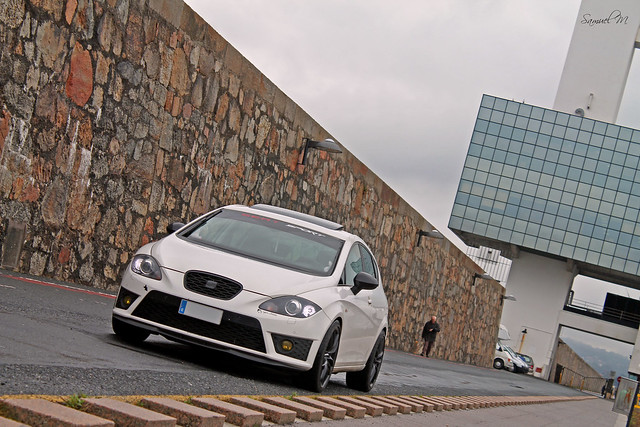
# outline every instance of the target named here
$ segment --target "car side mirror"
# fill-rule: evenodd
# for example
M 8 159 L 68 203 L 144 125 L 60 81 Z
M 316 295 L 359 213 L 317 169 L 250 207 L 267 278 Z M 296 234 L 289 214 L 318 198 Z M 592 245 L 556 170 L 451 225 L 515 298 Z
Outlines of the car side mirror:
M 171 234 L 183 227 L 186 224 L 179 222 L 175 222 L 170 224 L 167 226 L 167 233 L 170 234 Z
M 378 280 L 370 274 L 365 272 L 360 272 L 355 276 L 354 280 L 354 284 L 351 289 L 354 295 L 356 295 L 362 290 L 372 290 L 376 288 L 379 284 Z

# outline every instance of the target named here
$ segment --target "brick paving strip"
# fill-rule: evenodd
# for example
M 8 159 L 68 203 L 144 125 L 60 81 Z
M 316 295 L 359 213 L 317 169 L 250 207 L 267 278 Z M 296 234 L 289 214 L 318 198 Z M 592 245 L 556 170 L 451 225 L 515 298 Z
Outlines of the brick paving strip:
M 62 397 L 48 396 L 35 398 L 24 396 L 0 397 L 0 427 L 35 426 L 52 425 L 66 427 L 141 426 L 158 427 L 184 425 L 207 427 L 222 427 L 228 424 L 251 427 L 308 422 L 339 420 L 348 416 L 352 418 L 378 417 L 384 414 L 391 415 L 461 409 L 473 409 L 495 406 L 524 405 L 596 399 L 596 396 L 576 396 L 572 397 L 552 396 L 380 396 L 372 395 L 334 396 L 294 396 L 288 399 L 283 397 L 240 396 L 214 397 L 151 397 L 87 398 L 81 399 L 80 409 L 74 409 L 65 405 Z

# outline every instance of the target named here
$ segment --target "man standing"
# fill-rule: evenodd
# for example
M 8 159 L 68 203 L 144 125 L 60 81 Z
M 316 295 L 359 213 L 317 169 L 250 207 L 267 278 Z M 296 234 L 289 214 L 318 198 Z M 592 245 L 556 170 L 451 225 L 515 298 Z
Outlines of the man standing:
M 424 345 L 422 353 L 422 356 L 429 357 L 429 354 L 433 346 L 437 333 L 440 332 L 440 327 L 436 320 L 438 319 L 434 314 L 429 321 L 425 323 L 422 333 L 422 337 L 424 341 Z

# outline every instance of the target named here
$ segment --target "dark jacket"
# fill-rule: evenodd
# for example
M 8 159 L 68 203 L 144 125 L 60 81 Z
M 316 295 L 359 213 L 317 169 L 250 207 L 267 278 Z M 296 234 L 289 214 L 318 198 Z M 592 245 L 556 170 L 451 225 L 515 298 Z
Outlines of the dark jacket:
M 432 322 L 430 319 L 425 325 L 422 332 L 422 338 L 427 341 L 431 341 L 431 342 L 435 341 L 436 335 L 440 331 L 440 327 L 438 323 L 436 322 Z

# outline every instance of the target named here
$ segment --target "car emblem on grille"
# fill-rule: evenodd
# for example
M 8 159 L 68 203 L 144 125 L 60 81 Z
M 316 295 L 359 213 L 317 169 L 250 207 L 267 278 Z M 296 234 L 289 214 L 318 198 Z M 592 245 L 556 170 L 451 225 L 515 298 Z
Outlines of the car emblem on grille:
M 205 284 L 205 287 L 212 290 L 216 288 L 218 284 L 218 282 L 214 280 L 207 280 Z

